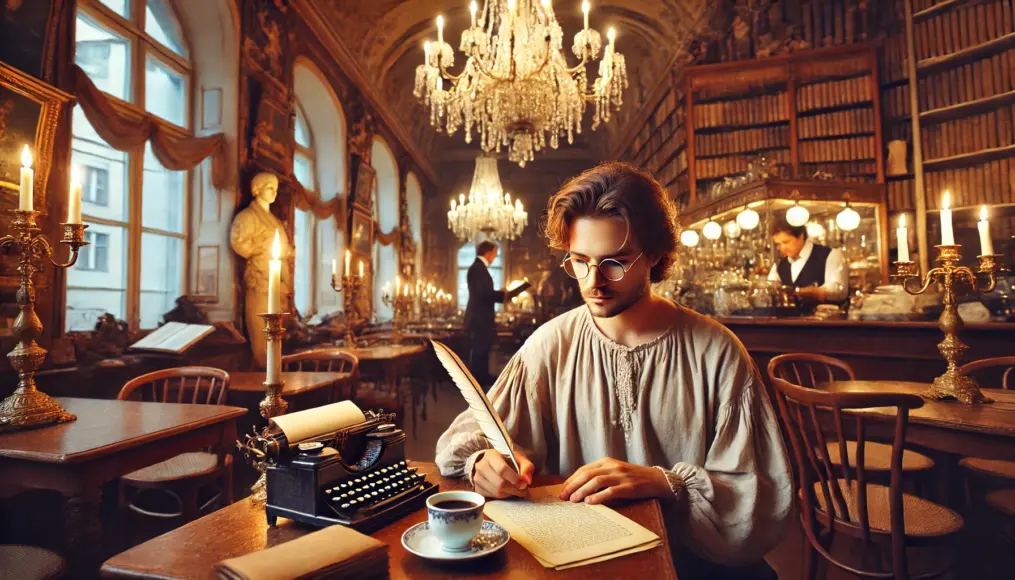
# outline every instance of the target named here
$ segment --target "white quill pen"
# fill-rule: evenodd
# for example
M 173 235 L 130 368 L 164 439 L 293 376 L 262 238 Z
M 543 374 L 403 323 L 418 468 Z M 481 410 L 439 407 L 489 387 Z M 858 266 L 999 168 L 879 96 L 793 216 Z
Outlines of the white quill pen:
M 516 471 L 520 473 L 518 461 L 514 454 L 512 442 L 502 421 L 482 389 L 460 358 L 449 348 L 439 341 L 431 340 L 432 345 L 439 360 L 449 374 L 467 402 L 474 417 L 494 449 L 505 457 L 509 457 Z

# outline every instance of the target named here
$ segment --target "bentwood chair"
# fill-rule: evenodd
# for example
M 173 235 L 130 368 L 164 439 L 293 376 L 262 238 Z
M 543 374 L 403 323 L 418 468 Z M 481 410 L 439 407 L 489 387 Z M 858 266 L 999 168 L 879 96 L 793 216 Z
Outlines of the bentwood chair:
M 892 393 L 833 393 L 803 387 L 779 378 L 772 378 L 778 407 L 787 428 L 798 471 L 798 495 L 802 505 L 800 517 L 807 544 L 804 551 L 803 577 L 809 580 L 817 577 L 818 557 L 849 573 L 866 578 L 892 578 L 900 580 L 911 578 L 907 548 L 939 548 L 950 547 L 963 527 L 963 518 L 945 506 L 902 492 L 902 462 L 909 411 L 923 405 L 923 400 L 916 395 Z M 888 486 L 870 483 L 863 456 L 867 445 L 864 416 L 851 412 L 874 407 L 895 407 L 896 411 L 890 457 L 890 482 Z M 861 563 L 845 562 L 833 554 L 830 547 L 837 533 L 859 540 L 864 557 Z M 845 450 L 844 420 L 851 414 L 855 416 L 857 464 L 851 464 Z M 819 413 L 830 414 L 835 426 L 826 437 L 819 420 Z M 841 457 L 847 457 L 843 465 L 834 465 L 827 450 L 838 445 Z M 949 563 L 921 574 L 920 578 L 940 576 L 948 571 Z M 883 556 L 889 556 L 889 566 L 882 566 Z
M 352 398 L 358 385 L 359 373 L 359 358 L 349 351 L 337 348 L 320 348 L 287 355 L 282 357 L 282 370 L 289 372 L 297 371 L 312 372 L 334 372 L 349 373 L 349 379 L 341 382 L 341 386 L 348 386 L 346 397 Z M 329 400 L 333 402 L 343 395 L 332 389 Z
M 181 518 L 186 522 L 193 520 L 203 511 L 220 500 L 226 505 L 233 503 L 232 476 L 233 459 L 231 454 L 200 451 L 185 453 L 128 474 L 120 479 L 119 496 L 121 515 L 126 516 L 125 509 L 154 518 Z M 118 400 L 135 400 L 168 403 L 212 404 L 226 404 L 230 377 L 226 371 L 209 367 L 178 367 L 153 372 L 135 378 L 127 382 L 118 395 Z M 153 491 L 169 497 L 175 509 L 159 511 L 135 503 L 144 491 Z M 213 495 L 199 505 L 199 493 L 203 487 L 217 487 Z
M 855 381 L 855 374 L 851 366 L 842 360 L 827 356 L 807 353 L 794 353 L 775 356 L 768 365 L 769 380 L 780 379 L 805 388 L 820 389 L 825 384 L 843 380 Z M 864 462 L 866 470 L 876 473 L 883 479 L 890 469 L 891 445 L 874 442 L 867 442 L 864 455 Z M 923 474 L 934 467 L 934 461 L 925 455 L 911 450 L 904 450 L 901 469 L 908 474 Z M 857 465 L 857 442 L 848 440 L 845 446 L 849 465 Z M 828 451 L 830 461 L 836 466 L 842 465 L 839 446 L 829 446 Z
M 0 545 L 0 578 L 6 578 L 22 580 L 53 580 L 64 577 L 68 571 L 66 561 L 57 554 L 39 547 L 23 545 Z
M 968 363 L 959 368 L 959 373 L 963 375 L 973 375 L 979 378 L 990 380 L 981 380 L 980 383 L 990 386 L 1000 384 L 1001 388 L 1007 390 L 1015 386 L 1015 356 L 1006 356 L 979 360 Z M 984 479 L 989 483 L 1008 485 L 1015 483 L 1015 461 L 993 460 L 974 458 L 964 458 L 959 461 L 959 465 L 975 478 Z

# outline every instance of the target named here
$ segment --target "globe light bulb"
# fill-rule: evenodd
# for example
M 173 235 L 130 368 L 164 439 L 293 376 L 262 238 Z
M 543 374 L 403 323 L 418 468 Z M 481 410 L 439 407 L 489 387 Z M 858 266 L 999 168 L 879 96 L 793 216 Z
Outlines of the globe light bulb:
M 786 211 L 786 220 L 792 227 L 800 227 L 805 225 L 809 221 L 810 215 L 808 210 L 797 202 L 797 203 Z
M 741 228 L 736 221 L 731 220 L 724 224 L 724 230 L 728 238 L 733 239 L 738 238 L 741 234 Z
M 722 227 L 719 223 L 710 220 L 709 222 L 705 224 L 702 230 L 702 234 L 706 239 L 713 240 L 718 240 L 722 235 L 723 231 Z
M 693 230 L 684 230 L 681 234 L 680 239 L 682 244 L 687 247 L 694 247 L 698 245 L 699 241 L 699 236 L 697 232 Z
M 837 226 L 844 231 L 852 231 L 858 228 L 861 220 L 861 216 L 847 204 L 837 215 L 835 219 Z
M 809 239 L 814 239 L 823 238 L 826 234 L 826 230 L 820 223 L 813 221 L 806 223 L 807 235 Z
M 746 230 L 749 231 L 754 229 L 760 224 L 760 216 L 756 211 L 750 208 L 746 208 L 736 216 L 736 222 L 742 230 Z

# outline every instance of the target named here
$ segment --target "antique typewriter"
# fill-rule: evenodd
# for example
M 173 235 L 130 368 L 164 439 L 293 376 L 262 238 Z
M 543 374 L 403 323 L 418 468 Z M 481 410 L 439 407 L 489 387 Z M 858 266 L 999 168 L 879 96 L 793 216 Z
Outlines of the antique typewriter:
M 279 516 L 316 526 L 343 525 L 365 532 L 372 531 L 423 507 L 427 497 L 437 492 L 438 488 L 405 462 L 404 451 L 405 434 L 393 424 L 394 415 L 367 411 L 363 422 L 338 430 L 313 435 L 291 442 L 280 428 L 246 436 L 240 447 L 258 470 L 266 473 L 267 489 L 266 513 L 268 524 L 274 526 Z

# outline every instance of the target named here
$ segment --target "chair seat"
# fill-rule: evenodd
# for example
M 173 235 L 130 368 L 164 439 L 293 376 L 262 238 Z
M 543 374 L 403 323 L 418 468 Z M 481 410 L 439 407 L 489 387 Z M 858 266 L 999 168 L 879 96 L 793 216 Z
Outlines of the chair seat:
M 122 479 L 129 483 L 160 483 L 187 479 L 214 474 L 219 469 L 218 458 L 216 454 L 205 452 L 189 452 L 178 455 L 167 460 L 141 469 L 125 475 Z M 232 456 L 227 454 L 224 459 L 226 464 L 232 464 Z
M 864 461 L 866 469 L 870 471 L 891 471 L 891 460 L 892 446 L 885 444 L 867 441 L 864 448 Z M 934 461 L 925 455 L 914 451 L 903 450 L 902 469 L 907 472 L 928 470 L 934 467 Z M 829 459 L 833 465 L 841 465 L 839 446 L 837 442 L 828 444 Z M 857 441 L 846 441 L 848 459 L 850 466 L 856 466 Z
M 996 509 L 1011 518 L 1015 518 L 1015 489 L 1005 489 L 991 492 L 984 496 L 987 502 Z
M 993 460 L 977 458 L 964 458 L 959 461 L 959 465 L 968 470 L 984 476 L 1002 478 L 1015 480 L 1015 461 Z
M 36 546 L 14 545 L 0 545 L 0 579 L 35 580 L 48 580 L 62 577 L 66 569 L 66 564 L 63 558 L 57 554 Z
M 960 531 L 964 523 L 961 515 L 939 504 L 908 494 L 903 494 L 905 535 L 913 537 L 940 537 Z M 889 487 L 875 484 L 866 484 L 869 523 L 871 530 L 888 534 L 891 530 Z M 859 513 L 857 497 L 858 486 L 855 480 L 848 482 L 842 479 L 837 479 L 838 484 L 846 501 L 851 524 L 859 526 Z M 813 487 L 819 508 L 827 513 L 826 502 L 820 482 L 816 482 Z

